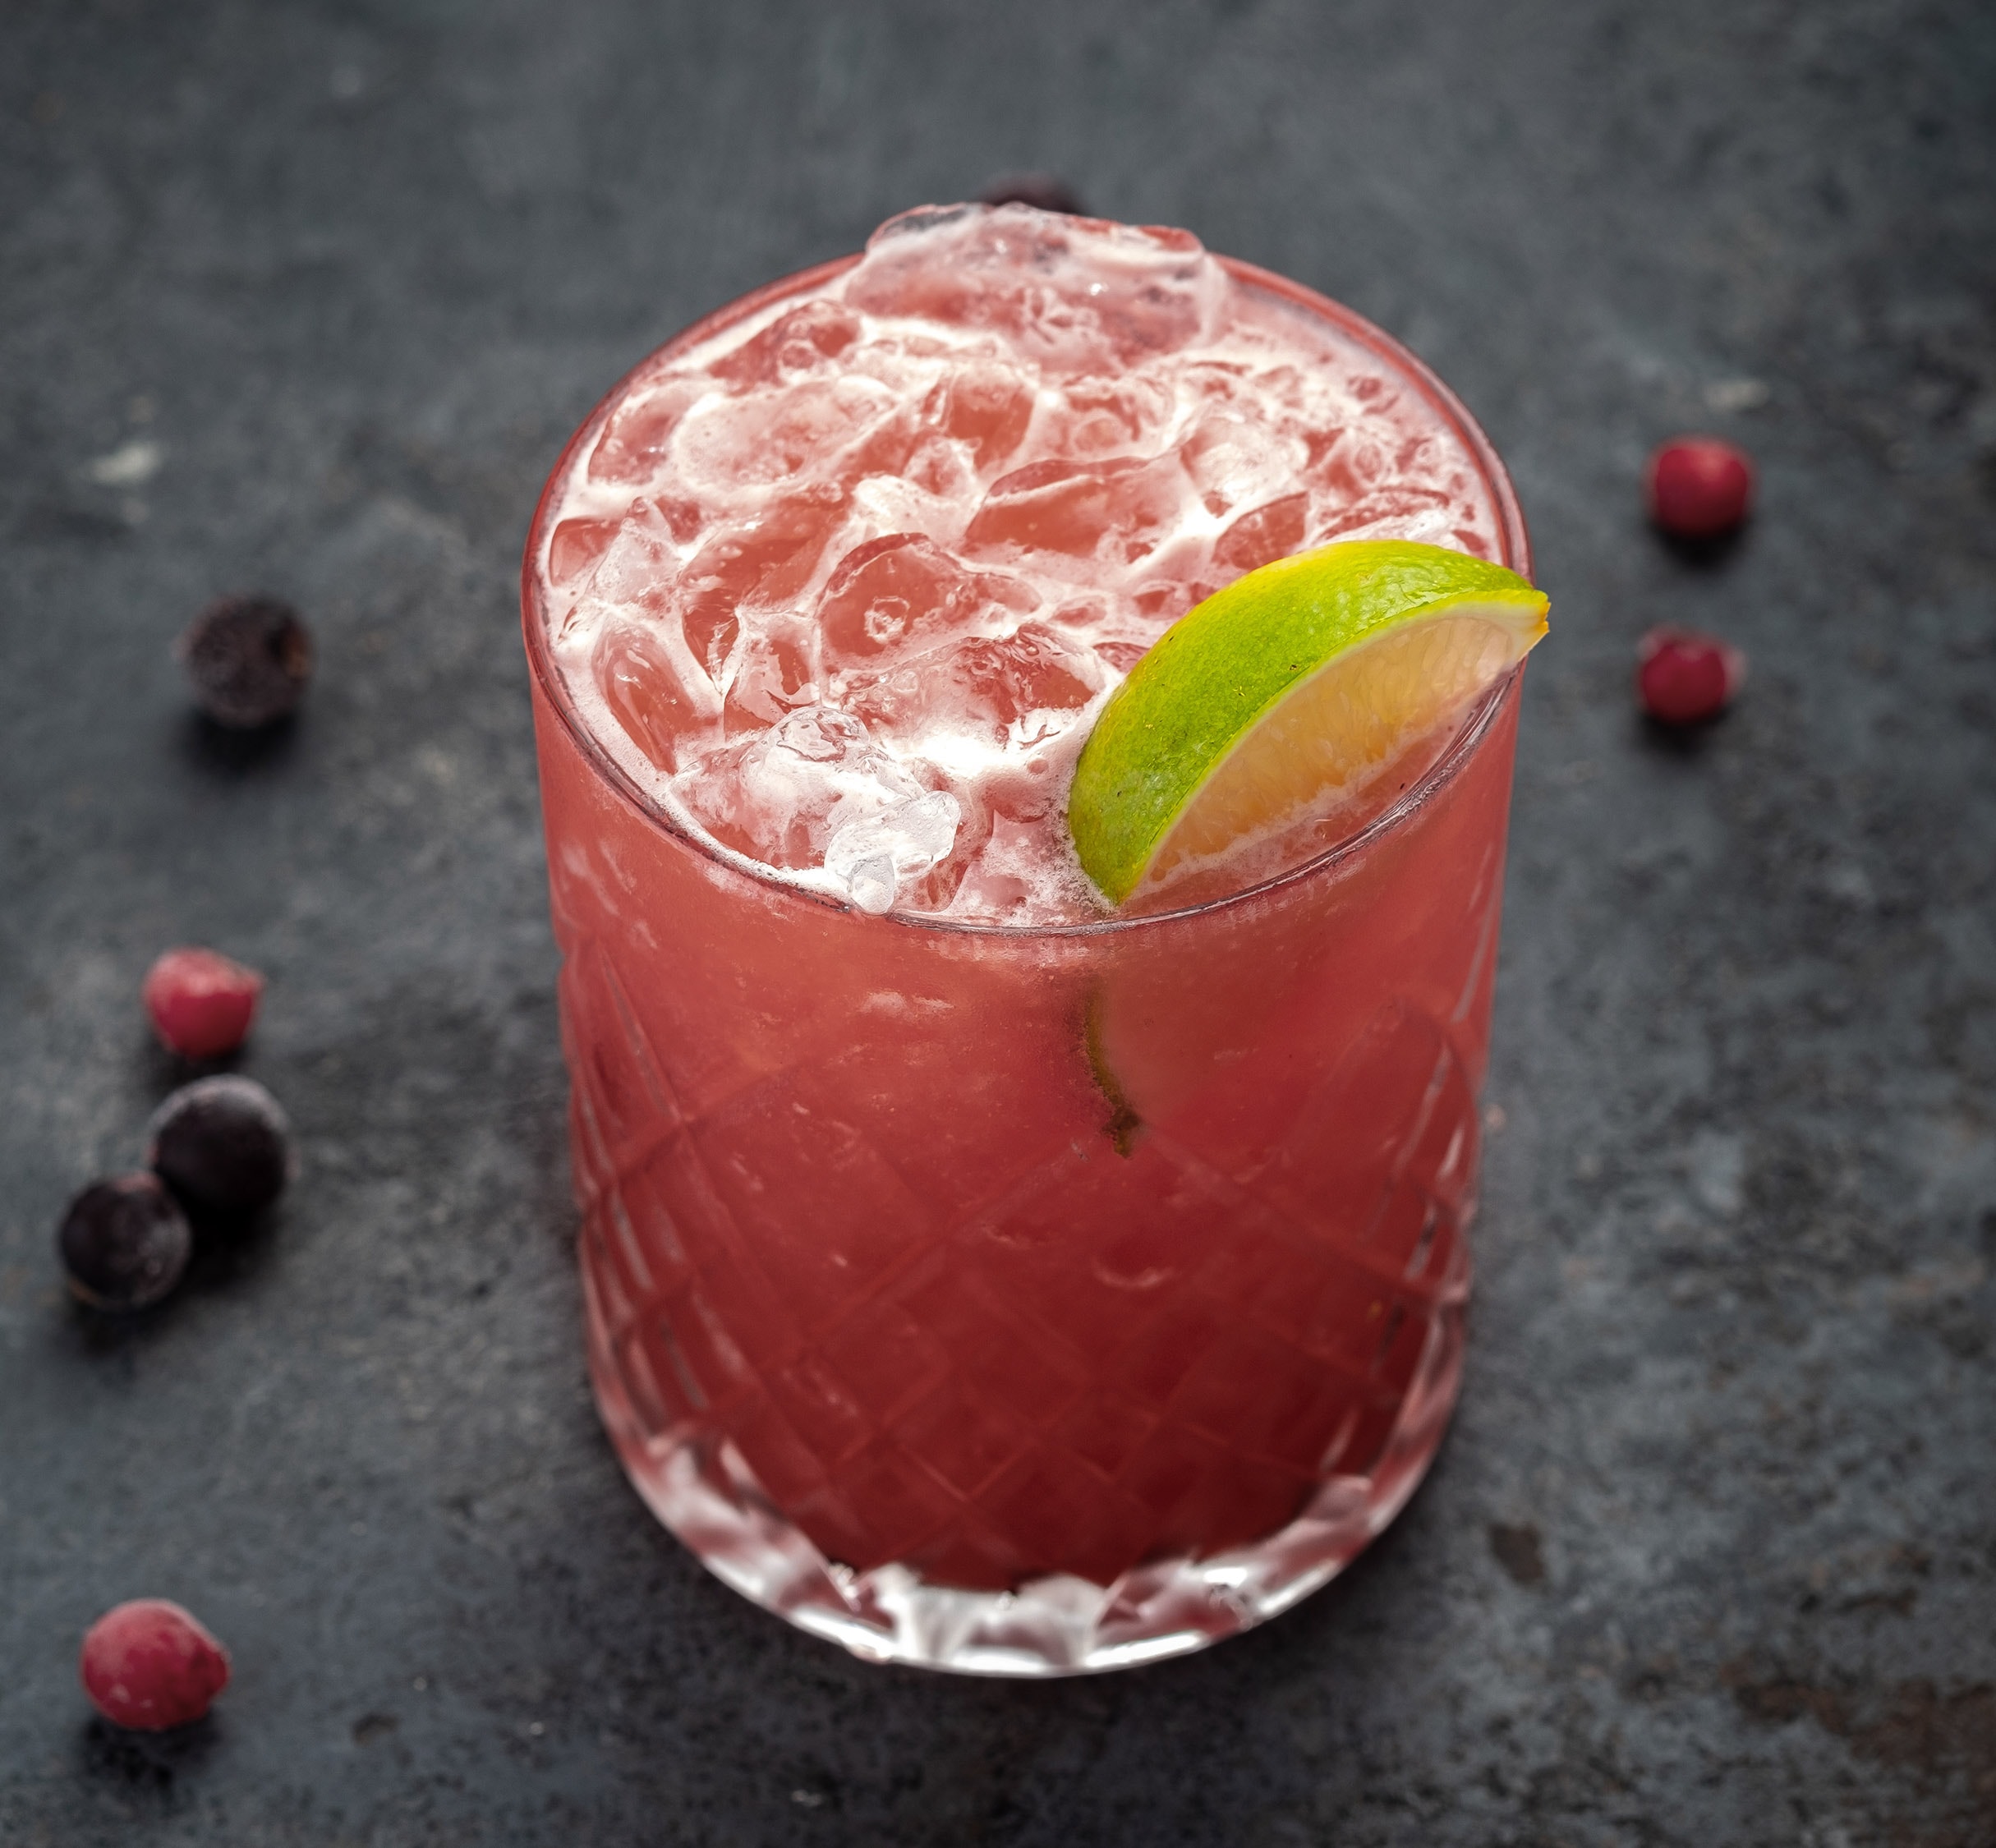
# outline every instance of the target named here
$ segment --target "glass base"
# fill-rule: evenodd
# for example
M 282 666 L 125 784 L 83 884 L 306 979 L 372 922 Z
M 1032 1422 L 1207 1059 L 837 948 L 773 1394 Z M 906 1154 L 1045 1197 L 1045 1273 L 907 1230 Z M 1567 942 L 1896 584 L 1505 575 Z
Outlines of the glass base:
M 1454 1303 L 1436 1317 L 1393 1433 L 1372 1473 L 1327 1477 L 1296 1519 L 1253 1545 L 1203 1556 L 1149 1560 L 1106 1587 L 1067 1574 L 1037 1578 L 1005 1592 L 973 1591 L 930 1584 L 899 1564 L 859 1573 L 829 1558 L 765 1496 L 732 1442 L 695 1424 L 650 1439 L 640 1437 L 621 1389 L 591 1343 L 591 1367 L 599 1404 L 631 1481 L 660 1520 L 717 1576 L 738 1593 L 808 1633 L 841 1644 L 862 1659 L 977 1675 L 1048 1678 L 1131 1666 L 1195 1651 L 1276 1616 L 1331 1579 L 1396 1515 L 1420 1483 L 1443 1435 L 1460 1385 L 1463 1345 L 1462 1309 Z

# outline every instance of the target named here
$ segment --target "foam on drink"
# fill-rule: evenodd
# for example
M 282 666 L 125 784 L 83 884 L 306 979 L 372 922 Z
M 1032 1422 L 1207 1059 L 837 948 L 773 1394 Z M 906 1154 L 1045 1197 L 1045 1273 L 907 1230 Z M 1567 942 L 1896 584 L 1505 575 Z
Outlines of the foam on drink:
M 784 300 L 706 342 L 658 356 L 628 382 L 598 432 L 574 454 L 545 542 L 554 655 L 579 713 L 626 773 L 676 825 L 766 874 L 862 907 L 1024 926 L 1098 917 L 1103 903 L 1074 862 L 1062 807 L 1074 762 L 1103 698 L 1170 623 L 1226 582 L 1276 558 L 1338 538 L 1405 537 L 1499 557 L 1498 511 L 1456 432 L 1354 341 L 1231 276 L 1187 233 L 1061 217 L 1014 206 L 925 209 L 888 221 L 858 264 L 808 297 Z

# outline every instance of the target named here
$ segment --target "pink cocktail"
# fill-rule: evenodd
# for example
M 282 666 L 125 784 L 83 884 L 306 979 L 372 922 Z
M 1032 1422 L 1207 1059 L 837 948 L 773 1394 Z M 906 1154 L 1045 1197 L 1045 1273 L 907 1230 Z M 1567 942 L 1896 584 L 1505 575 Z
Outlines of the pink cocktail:
M 1256 564 L 1338 536 L 1412 536 L 1527 568 L 1522 522 L 1495 454 L 1444 387 L 1374 328 L 1292 283 L 1204 253 L 1191 238 L 1005 209 L 908 214 L 852 259 L 775 284 L 693 328 L 631 374 L 573 439 L 548 485 L 524 576 L 595 1385 L 625 1467 L 659 1515 L 728 1582 L 797 1622 L 871 1656 L 987 1671 L 1039 1674 L 1111 1666 L 1192 1648 L 1281 1609 L 1338 1570 L 1405 1503 L 1439 1442 L 1457 1384 L 1518 677 L 1335 811 L 1111 913 L 1074 862 L 1061 799 L 1094 714 L 1133 660 L 1193 603 Z

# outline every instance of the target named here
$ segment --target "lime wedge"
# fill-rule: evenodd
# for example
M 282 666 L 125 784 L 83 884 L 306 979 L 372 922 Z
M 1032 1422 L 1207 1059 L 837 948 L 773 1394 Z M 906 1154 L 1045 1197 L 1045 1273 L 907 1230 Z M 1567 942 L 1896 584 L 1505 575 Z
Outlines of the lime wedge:
M 1406 540 L 1366 540 L 1333 545 L 1258 568 L 1196 606 L 1161 637 L 1108 701 L 1080 754 L 1069 799 L 1069 825 L 1084 871 L 1116 903 L 1187 862 L 1207 862 L 1361 789 L 1407 747 L 1430 734 L 1506 673 L 1547 632 L 1548 598 L 1514 572 L 1456 551 Z

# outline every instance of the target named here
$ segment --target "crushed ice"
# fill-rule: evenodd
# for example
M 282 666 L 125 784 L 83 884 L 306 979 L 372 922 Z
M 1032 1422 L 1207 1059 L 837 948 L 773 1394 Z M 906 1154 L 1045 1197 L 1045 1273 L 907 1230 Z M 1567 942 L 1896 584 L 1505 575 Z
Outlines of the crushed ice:
M 881 228 L 859 263 L 807 300 L 772 305 L 704 346 L 659 356 L 610 413 L 589 457 L 572 471 L 547 554 L 556 652 L 592 728 L 665 806 L 734 853 L 872 912 L 904 903 L 1015 913 L 1014 887 L 1055 908 L 1092 916 L 1055 800 L 1096 703 L 1175 618 L 1241 572 L 1327 539 L 1392 532 L 1496 555 L 1492 520 L 1452 435 L 1409 408 L 1371 355 L 1235 283 L 1191 236 L 1005 207 L 922 208 Z M 961 877 L 913 887 L 944 862 L 972 862 Z
M 901 881 L 925 874 L 950 853 L 963 814 L 956 797 L 946 792 L 931 792 L 899 802 L 874 817 L 844 825 L 833 834 L 826 851 L 825 870 L 844 886 L 853 902 L 863 912 L 885 913 L 895 903 Z
M 860 720 L 827 706 L 811 705 L 791 712 L 776 724 L 719 752 L 696 771 L 685 797 L 697 819 L 725 844 L 773 867 L 798 872 L 821 869 L 861 909 L 881 913 L 890 908 L 904 881 L 921 877 L 950 854 L 962 818 L 961 804 L 947 791 L 932 790 L 874 739 Z

